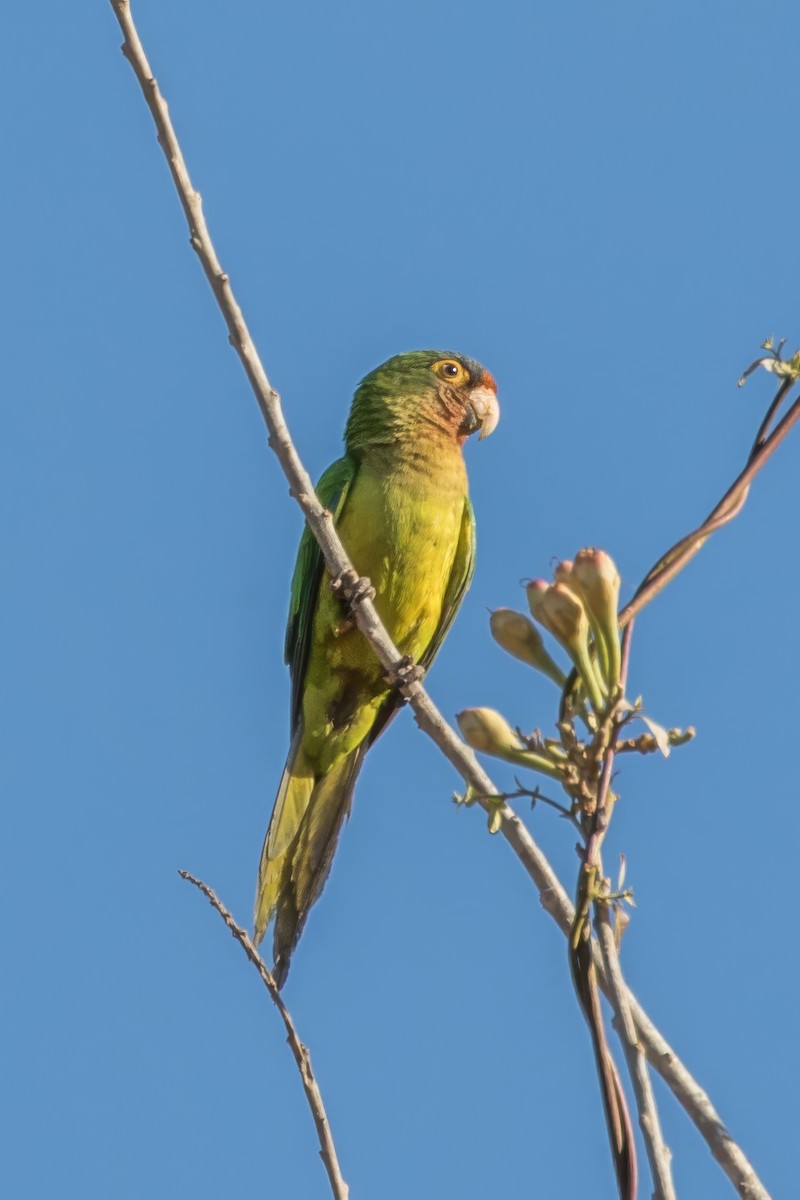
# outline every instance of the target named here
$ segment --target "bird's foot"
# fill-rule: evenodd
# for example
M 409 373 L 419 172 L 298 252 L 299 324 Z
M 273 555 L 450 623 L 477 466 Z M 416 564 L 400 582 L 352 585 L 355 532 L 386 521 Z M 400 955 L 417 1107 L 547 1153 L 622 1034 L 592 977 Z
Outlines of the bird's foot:
M 331 579 L 331 589 L 336 596 L 342 599 L 351 606 L 357 604 L 366 599 L 374 600 L 376 593 L 368 577 L 360 576 L 352 568 L 342 572 L 336 577 Z
M 394 686 L 403 687 L 422 680 L 425 673 L 424 669 L 410 657 L 406 655 L 393 665 L 392 670 L 386 681 Z

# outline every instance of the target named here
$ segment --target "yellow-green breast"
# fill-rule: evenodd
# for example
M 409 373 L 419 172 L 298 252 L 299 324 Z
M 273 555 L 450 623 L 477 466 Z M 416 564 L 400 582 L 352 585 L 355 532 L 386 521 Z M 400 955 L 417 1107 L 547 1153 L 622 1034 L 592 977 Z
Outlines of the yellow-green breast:
M 358 573 L 369 578 L 376 590 L 376 609 L 400 652 L 418 659 L 428 647 L 437 630 L 459 540 L 467 491 L 466 472 L 459 446 L 452 446 L 435 473 L 436 487 L 431 486 L 430 464 L 400 464 L 395 470 L 383 471 L 380 463 L 363 464 L 354 481 L 337 528 L 343 543 Z M 325 769 L 342 754 L 348 753 L 366 737 L 388 692 L 381 666 L 330 587 L 326 575 L 321 582 L 304 690 L 304 748 L 319 769 Z

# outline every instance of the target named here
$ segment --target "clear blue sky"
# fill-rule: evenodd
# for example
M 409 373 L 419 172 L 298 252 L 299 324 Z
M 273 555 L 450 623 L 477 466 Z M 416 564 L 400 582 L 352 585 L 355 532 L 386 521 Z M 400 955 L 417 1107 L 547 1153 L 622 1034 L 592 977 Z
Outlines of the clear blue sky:
M 199 266 L 109 5 L 13 5 L 5 19 L 4 311 L 2 693 L 2 1192 L 27 1200 L 263 1196 L 305 1200 L 328 1195 L 311 1123 L 279 1022 L 253 972 L 209 908 L 175 873 L 183 866 L 208 879 L 242 921 L 250 918 L 256 863 L 287 746 L 288 686 L 281 650 L 289 581 L 301 525 Z M 218 244 L 308 467 L 316 475 L 337 455 L 352 388 L 365 372 L 394 352 L 434 344 L 475 355 L 497 376 L 504 410 L 495 436 L 466 450 L 480 537 L 476 580 L 428 683 L 443 712 L 489 703 L 528 729 L 552 721 L 554 693 L 490 641 L 486 608 L 524 603 L 519 581 L 590 543 L 614 554 L 629 592 L 656 556 L 709 510 L 742 463 L 772 387 L 765 375 L 737 392 L 736 377 L 771 331 L 798 345 L 796 83 L 787 54 L 800 33 L 795 4 L 589 3 L 220 4 L 138 1 L 134 8 Z M 568 979 L 565 945 L 504 842 L 488 837 L 481 813 L 453 808 L 454 773 L 404 713 L 370 755 L 331 878 L 298 949 L 285 996 L 312 1051 L 353 1197 L 611 1197 L 613 1184 L 589 1043 Z M 624 850 L 638 905 L 623 950 L 630 984 L 710 1094 L 776 1197 L 797 1195 L 796 868 L 798 836 L 796 755 L 798 433 L 757 482 L 747 508 L 638 623 L 631 685 L 661 722 L 697 725 L 698 741 L 668 761 L 626 762 L 608 858 Z M 715 1200 L 733 1193 L 680 1109 L 658 1088 L 680 1196 Z M 568 828 L 543 809 L 525 817 L 571 887 L 576 865 Z

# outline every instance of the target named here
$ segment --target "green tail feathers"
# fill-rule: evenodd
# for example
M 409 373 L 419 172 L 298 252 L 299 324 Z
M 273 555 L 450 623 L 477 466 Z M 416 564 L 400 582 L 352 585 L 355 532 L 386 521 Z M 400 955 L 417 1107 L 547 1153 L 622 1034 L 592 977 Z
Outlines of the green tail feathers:
M 323 775 L 316 777 L 303 752 L 301 727 L 292 743 L 261 855 L 254 917 L 256 945 L 261 941 L 274 915 L 275 921 L 273 946 L 274 960 L 273 974 L 279 987 L 284 984 L 292 954 L 310 909 L 320 894 L 327 878 L 344 818 L 349 815 L 353 788 L 366 748 L 363 744 L 338 761 Z

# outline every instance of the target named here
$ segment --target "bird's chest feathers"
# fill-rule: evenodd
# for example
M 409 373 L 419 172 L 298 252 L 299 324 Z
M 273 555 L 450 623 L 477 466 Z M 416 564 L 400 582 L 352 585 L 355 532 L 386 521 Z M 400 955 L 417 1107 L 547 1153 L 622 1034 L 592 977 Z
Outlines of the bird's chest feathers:
M 358 572 L 369 577 L 376 590 L 376 607 L 394 641 L 402 651 L 416 657 L 428 646 L 440 622 L 443 600 L 452 570 L 463 517 L 466 488 L 463 476 L 457 471 L 447 480 L 438 480 L 435 489 L 410 473 L 382 477 L 364 470 L 356 479 L 339 527 L 340 537 Z

